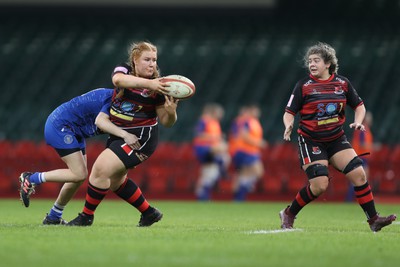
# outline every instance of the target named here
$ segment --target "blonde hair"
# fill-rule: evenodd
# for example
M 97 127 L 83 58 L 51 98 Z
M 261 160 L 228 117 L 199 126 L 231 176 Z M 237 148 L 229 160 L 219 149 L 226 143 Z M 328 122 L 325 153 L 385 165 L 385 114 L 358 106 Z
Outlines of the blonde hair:
M 305 67 L 308 68 L 308 66 L 309 56 L 317 54 L 320 55 L 324 62 L 325 63 L 329 63 L 331 64 L 329 68 L 329 74 L 333 74 L 334 72 L 336 75 L 339 68 L 338 60 L 336 56 L 336 52 L 334 48 L 328 44 L 322 42 L 318 42 L 317 44 L 310 47 L 307 50 L 303 60 L 304 60 Z
M 151 43 L 146 41 L 140 41 L 142 42 L 135 43 L 135 42 L 130 45 L 128 53 L 129 53 L 128 63 L 132 68 L 132 75 L 137 76 L 135 69 L 135 66 L 134 61 L 140 58 L 140 57 L 144 51 L 150 51 L 158 53 L 157 52 L 157 47 Z M 154 73 L 152 77 L 150 78 L 156 78 L 160 77 L 160 73 L 158 65 L 156 65 Z

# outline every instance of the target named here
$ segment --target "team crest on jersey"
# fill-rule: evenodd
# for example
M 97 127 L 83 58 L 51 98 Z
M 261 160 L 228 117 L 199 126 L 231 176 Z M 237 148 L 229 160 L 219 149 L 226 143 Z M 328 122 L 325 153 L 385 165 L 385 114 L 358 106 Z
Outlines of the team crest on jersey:
M 344 92 L 344 91 L 341 86 L 335 86 L 335 90 L 334 93 L 340 95 L 338 94 L 343 94 Z
M 141 92 L 141 96 L 145 97 L 149 97 L 153 94 L 152 93 L 150 90 L 146 89 L 145 89 Z
M 312 154 L 316 155 L 321 154 L 321 149 L 320 151 L 319 147 L 317 147 L 313 146 L 312 149 Z
M 73 138 L 72 135 L 68 135 L 70 134 L 64 136 L 64 143 L 67 144 L 71 144 L 73 142 Z

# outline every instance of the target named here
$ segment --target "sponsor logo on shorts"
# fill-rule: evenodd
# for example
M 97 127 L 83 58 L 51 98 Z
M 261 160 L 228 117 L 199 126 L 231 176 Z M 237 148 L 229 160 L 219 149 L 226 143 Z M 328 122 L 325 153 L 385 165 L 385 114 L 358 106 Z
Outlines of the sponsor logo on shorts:
M 135 154 L 139 160 L 143 162 L 144 161 L 148 158 L 148 156 L 142 153 L 136 152 Z

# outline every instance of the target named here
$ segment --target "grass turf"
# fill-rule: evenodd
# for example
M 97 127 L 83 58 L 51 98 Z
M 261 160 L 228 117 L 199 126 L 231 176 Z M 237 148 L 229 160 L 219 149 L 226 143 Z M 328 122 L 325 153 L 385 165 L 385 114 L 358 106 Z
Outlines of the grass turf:
M 217 202 L 212 203 L 152 201 L 165 215 L 162 221 L 148 228 L 138 228 L 139 213 L 124 202 L 116 200 L 106 200 L 98 207 L 93 227 L 42 226 L 41 221 L 52 205 L 53 201 L 32 199 L 30 208 L 23 207 L 17 199 L 0 200 L 0 256 L 1 266 L 11 267 L 16 266 L 105 266 L 109 267 L 130 266 L 183 266 L 187 267 L 204 266 L 292 266 L 353 266 L 398 266 L 400 259 L 399 224 L 395 223 L 378 233 L 371 233 L 363 213 L 357 204 L 337 204 L 318 202 L 310 204 L 299 215 L 295 225 L 296 231 L 280 231 L 279 210 L 285 207 L 286 203 L 255 202 L 243 203 Z M 83 200 L 71 202 L 64 213 L 64 219 L 69 220 L 74 218 L 83 206 Z M 382 215 L 399 212 L 398 205 L 378 205 L 377 206 Z

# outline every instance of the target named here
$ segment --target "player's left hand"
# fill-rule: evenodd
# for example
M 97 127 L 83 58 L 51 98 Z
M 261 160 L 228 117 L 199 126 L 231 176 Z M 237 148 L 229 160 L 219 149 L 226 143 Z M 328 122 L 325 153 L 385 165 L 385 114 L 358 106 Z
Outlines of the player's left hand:
M 167 112 L 170 113 L 175 113 L 176 111 L 179 100 L 167 95 L 164 95 L 165 99 L 164 107 Z
M 353 128 L 357 130 L 365 131 L 365 126 L 363 124 L 354 122 L 355 123 L 351 123 L 350 126 L 349 124 L 350 128 Z

